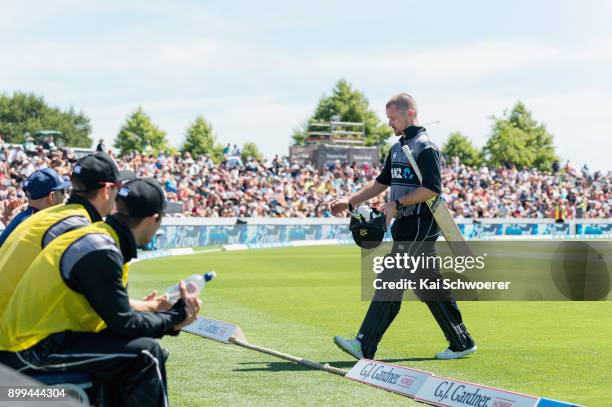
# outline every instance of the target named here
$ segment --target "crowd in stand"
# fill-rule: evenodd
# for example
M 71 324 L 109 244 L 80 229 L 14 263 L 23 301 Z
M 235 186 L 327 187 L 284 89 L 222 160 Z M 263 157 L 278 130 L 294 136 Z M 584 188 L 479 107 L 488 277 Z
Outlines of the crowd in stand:
M 518 170 L 514 168 L 469 168 L 452 159 L 443 166 L 442 177 L 444 188 L 444 195 L 455 216 L 474 218 L 541 218 L 545 217 L 558 219 L 585 218 L 608 218 L 612 216 L 612 170 L 605 174 L 598 171 L 591 173 L 585 165 L 580 171 L 567 162 L 562 168 L 554 168 L 552 172 L 543 172 L 535 169 L 527 170 Z
M 209 157 L 203 157 L 195 161 L 188 152 L 181 156 L 148 156 L 139 154 L 123 158 L 119 163 L 120 167 L 134 171 L 138 176 L 158 178 L 166 190 L 169 199 L 182 202 L 185 213 L 195 216 L 216 217 L 320 217 L 331 216 L 326 205 L 332 197 L 345 196 L 376 176 L 378 172 L 378 167 L 335 164 L 322 171 L 318 171 L 310 165 L 300 166 L 288 162 L 286 158 L 277 156 L 266 163 L 247 158 L 244 163 L 227 165 L 215 165 Z
M 226 162 L 216 165 L 210 157 L 204 156 L 194 160 L 189 153 L 171 155 L 135 154 L 116 159 L 120 168 L 134 171 L 140 177 L 156 177 L 165 189 L 169 200 L 181 203 L 185 216 L 218 217 L 324 217 L 331 216 L 326 204 L 337 196 L 346 196 L 377 176 L 381 168 L 378 163 L 361 165 L 337 162 L 319 170 L 310 165 L 298 165 L 278 156 L 266 161 L 259 161 L 249 158 L 243 161 L 239 157 L 239 150 L 228 145 L 226 149 Z M 443 164 L 442 177 L 445 198 L 455 216 L 470 218 L 588 218 L 609 218 L 612 214 L 612 173 L 591 172 L 585 167 L 579 170 L 568 164 L 551 172 L 510 168 L 470 168 L 451 158 Z M 63 176 L 68 176 L 77 157 L 69 148 L 57 148 L 54 144 L 8 147 L 0 140 L 0 213 L 4 224 L 26 201 L 21 185 L 26 176 L 38 168 L 51 167 Z M 382 197 L 373 204 L 381 206 Z

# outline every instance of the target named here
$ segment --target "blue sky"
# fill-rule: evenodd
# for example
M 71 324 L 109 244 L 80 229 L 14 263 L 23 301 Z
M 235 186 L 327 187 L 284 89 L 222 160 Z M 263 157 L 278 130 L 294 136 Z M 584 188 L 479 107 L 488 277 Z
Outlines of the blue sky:
M 177 146 L 181 144 L 186 126 L 199 114 L 211 121 L 220 142 L 242 143 L 255 140 L 265 154 L 287 153 L 291 130 L 310 115 L 322 94 L 328 92 L 339 78 L 345 78 L 366 94 L 374 108 L 384 120 L 384 104 L 390 96 L 403 90 L 416 96 L 422 122 L 441 121 L 428 127 L 431 137 L 441 145 L 451 130 L 460 130 L 481 147 L 490 133 L 490 115 L 500 115 L 520 98 L 555 136 L 559 154 L 577 165 L 587 162 L 592 168 L 612 169 L 608 155 L 612 145 L 612 0 L 575 1 L 453 2 L 379 1 L 375 2 L 337 1 L 283 2 L 107 1 L 92 5 L 85 1 L 61 1 L 47 2 L 2 2 L 0 9 L 0 92 L 29 91 L 44 95 L 51 104 L 81 108 L 92 118 L 94 139 L 103 138 L 110 144 L 125 117 L 140 104 Z

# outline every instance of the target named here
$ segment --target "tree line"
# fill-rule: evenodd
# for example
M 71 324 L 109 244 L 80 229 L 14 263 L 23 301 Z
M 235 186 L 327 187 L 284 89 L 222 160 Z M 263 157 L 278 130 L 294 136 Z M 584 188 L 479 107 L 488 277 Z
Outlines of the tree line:
M 11 95 L 0 94 L 0 134 L 5 142 L 22 144 L 28 135 L 36 135 L 39 131 L 50 130 L 58 131 L 62 134 L 59 143 L 65 146 L 91 148 L 92 144 L 90 118 L 81 111 L 77 111 L 72 107 L 65 110 L 49 105 L 43 97 L 30 93 L 16 92 Z M 151 117 L 139 106 L 127 116 L 114 140 L 113 146 L 118 150 L 120 156 L 136 152 L 143 153 L 159 153 L 189 152 L 195 159 L 208 154 L 216 164 L 224 160 L 224 148 L 218 140 L 210 122 L 206 121 L 203 116 L 198 116 L 185 130 L 184 141 L 179 149 L 172 147 L 167 140 L 167 133 L 154 123 Z M 241 155 L 243 160 L 250 156 L 260 161 L 263 157 L 255 143 L 247 142 L 242 146 Z
M 179 151 L 169 145 L 166 138 L 167 133 L 154 124 L 150 116 L 140 106 L 129 115 L 122 125 L 113 145 L 120 151 L 120 155 L 129 154 L 135 152 L 160 152 L 173 153 Z M 189 152 L 196 159 L 207 154 L 216 164 L 224 161 L 224 148 L 218 140 L 211 123 L 202 116 L 198 116 L 186 129 L 183 142 L 180 148 L 181 153 Z M 263 156 L 254 142 L 246 142 L 241 149 L 241 159 L 246 160 L 249 156 L 259 161 Z
M 451 132 L 441 150 L 447 158 L 458 157 L 461 162 L 470 166 L 488 165 L 493 166 L 516 166 L 520 168 L 535 168 L 546 171 L 551 169 L 554 162 L 559 160 L 555 150 L 553 135 L 548 132 L 544 124 L 537 122 L 524 104 L 519 100 L 510 110 L 504 111 L 501 117 L 492 116 L 491 131 L 485 145 L 479 149 L 475 147 L 469 138 L 459 131 Z M 389 138 L 393 133 L 389 126 L 382 122 L 370 108 L 369 103 L 363 92 L 355 89 L 345 80 L 339 80 L 329 95 L 323 95 L 313 113 L 301 126 L 295 128 L 292 136 L 294 144 L 303 144 L 305 141 L 308 123 L 320 121 L 331 121 L 333 117 L 339 117 L 341 121 L 365 123 L 365 145 L 379 146 L 383 158 L 390 147 Z
M 549 171 L 554 162 L 558 160 L 555 150 L 553 135 L 548 132 L 545 125 L 535 120 L 525 105 L 519 101 L 510 110 L 504 111 L 501 117 L 492 116 L 491 131 L 483 148 L 476 148 L 469 138 L 459 131 L 452 132 L 442 147 L 442 153 L 448 158 L 456 157 L 466 165 L 516 166 L 520 168 L 535 168 Z M 11 95 L 0 93 L 0 133 L 6 142 L 22 143 L 26 134 L 33 134 L 42 130 L 55 130 L 61 132 L 65 146 L 92 147 L 90 119 L 86 114 L 71 107 L 63 110 L 48 104 L 44 98 L 30 93 L 15 92 Z M 166 132 L 154 123 L 151 117 L 140 106 L 127 116 L 114 140 L 114 147 L 123 155 L 135 152 L 189 152 L 195 159 L 207 154 L 217 163 L 224 159 L 224 150 L 213 129 L 212 124 L 200 115 L 186 128 L 182 145 L 178 150 L 168 144 Z M 310 122 L 330 122 L 333 118 L 345 122 L 359 122 L 364 124 L 365 145 L 379 147 L 383 158 L 390 147 L 389 142 L 393 132 L 372 110 L 364 93 L 354 88 L 347 80 L 340 79 L 328 94 L 321 96 L 311 116 L 292 131 L 292 144 L 304 144 Z M 255 143 L 244 143 L 241 151 L 243 159 L 250 156 L 260 160 L 263 156 Z
M 555 150 L 553 135 L 547 131 L 545 125 L 536 121 L 523 103 L 518 101 L 513 108 L 505 111 L 502 117 L 491 116 L 492 130 L 485 145 L 480 149 L 476 148 L 468 137 L 458 131 L 451 132 L 442 149 L 443 154 L 449 158 L 458 157 L 460 162 L 469 166 L 476 167 L 483 165 L 495 166 L 515 166 L 520 169 L 527 168 L 536 168 L 544 171 L 551 170 L 553 164 L 559 160 Z

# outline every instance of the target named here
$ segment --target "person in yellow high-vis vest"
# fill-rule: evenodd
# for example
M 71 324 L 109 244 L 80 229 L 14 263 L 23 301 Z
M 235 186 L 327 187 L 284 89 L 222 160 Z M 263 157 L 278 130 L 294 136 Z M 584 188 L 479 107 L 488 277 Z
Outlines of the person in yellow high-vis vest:
M 0 235 L 0 248 L 12 232 L 21 223 L 33 214 L 41 210 L 64 203 L 66 191 L 71 187 L 70 182 L 60 177 L 58 173 L 51 168 L 45 168 L 35 171 L 29 175 L 23 183 L 23 189 L 26 195 L 28 202 L 27 207 L 12 218 L 10 222 Z
M 566 207 L 561 199 L 559 199 L 556 204 L 554 208 L 554 218 L 556 223 L 564 223 L 567 216 L 567 207 Z
M 111 158 L 103 153 L 94 153 L 78 160 L 71 175 L 72 191 L 67 204 L 44 209 L 34 214 L 20 224 L 8 237 L 0 249 L 0 319 L 0 325 L 3 312 L 24 273 L 43 248 L 60 235 L 101 220 L 113 210 L 117 193 L 122 181 L 135 177 L 131 171 L 119 171 Z M 132 305 L 141 310 L 154 310 L 158 307 L 167 307 L 162 298 L 149 295 L 146 301 L 132 300 Z
M 65 371 L 86 372 L 103 383 L 115 399 L 107 405 L 146 406 L 167 406 L 164 351 L 155 339 L 167 335 L 177 335 L 182 327 L 194 321 L 200 309 L 199 291 L 196 286 L 190 287 L 192 293 L 187 293 L 185 285 L 181 282 L 181 299 L 166 311 L 142 312 L 131 307 L 127 293 L 128 269 L 127 263 L 136 256 L 136 246 L 149 243 L 160 226 L 163 213 L 168 212 L 163 190 L 157 181 L 150 179 L 135 179 L 124 184 L 118 194 L 116 214 L 107 216 L 106 220 L 63 234 L 44 248 L 25 273 L 5 309 L 0 327 L 0 362 L 26 374 L 43 371 Z
M 106 154 L 95 154 L 81 158 L 75 165 L 71 178 L 73 189 L 68 204 L 56 206 L 39 211 L 20 224 L 9 236 L 0 249 L 0 311 L 0 315 L 18 284 L 23 274 L 43 248 L 55 238 L 68 231 L 88 225 L 92 222 L 100 221 L 103 217 L 110 213 L 114 205 L 119 183 L 123 178 L 114 163 Z

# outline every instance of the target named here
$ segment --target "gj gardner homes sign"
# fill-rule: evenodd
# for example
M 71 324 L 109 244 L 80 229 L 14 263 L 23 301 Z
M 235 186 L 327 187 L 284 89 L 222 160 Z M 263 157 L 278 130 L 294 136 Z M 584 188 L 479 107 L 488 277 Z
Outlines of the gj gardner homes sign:
M 353 367 L 346 376 L 347 378 L 407 396 L 414 397 L 418 390 L 431 375 L 431 373 L 426 372 L 401 366 L 393 365 L 372 360 L 364 359 L 360 359 Z
M 459 407 L 532 407 L 537 405 L 540 398 L 522 394 L 456 380 L 435 376 L 431 376 L 418 391 L 415 398 L 417 400 L 440 406 Z

